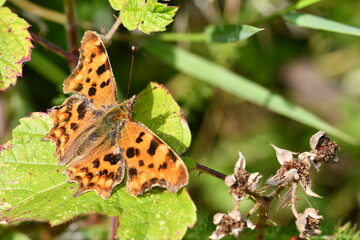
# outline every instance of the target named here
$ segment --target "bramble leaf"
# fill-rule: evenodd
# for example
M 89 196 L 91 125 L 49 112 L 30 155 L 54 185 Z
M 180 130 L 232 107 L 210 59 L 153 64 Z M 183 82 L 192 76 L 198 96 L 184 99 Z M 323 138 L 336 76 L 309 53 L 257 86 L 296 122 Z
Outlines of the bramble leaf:
M 218 26 L 212 25 L 208 27 L 207 27 L 205 31 L 206 37 L 208 42 L 217 42 L 221 43 L 234 42 L 240 41 L 246 39 L 250 37 L 258 32 L 263 30 L 263 28 L 258 28 L 248 25 L 222 25 Z
M 30 40 L 30 35 L 27 30 L 29 26 L 27 22 L 10 11 L 10 9 L 6 7 L 0 7 L 0 91 L 4 91 L 11 85 L 9 84 L 15 85 L 18 76 L 22 76 L 22 67 L 25 62 L 30 60 L 31 48 L 33 47 Z
M 146 1 L 140 0 L 109 0 L 112 7 L 116 10 L 120 10 L 121 14 L 120 16 L 122 20 L 123 25 L 130 30 L 138 29 L 149 35 L 152 32 L 165 31 L 167 26 L 173 21 L 173 18 L 178 8 L 176 7 L 170 7 L 166 5 L 168 4 L 159 3 L 155 0 L 150 0 Z

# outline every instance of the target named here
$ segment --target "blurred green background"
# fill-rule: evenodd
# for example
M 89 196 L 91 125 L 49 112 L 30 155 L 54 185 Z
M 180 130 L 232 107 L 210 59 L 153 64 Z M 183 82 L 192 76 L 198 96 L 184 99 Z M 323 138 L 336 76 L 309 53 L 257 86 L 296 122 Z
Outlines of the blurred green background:
M 174 21 L 168 29 L 168 33 L 200 33 L 209 25 L 230 24 L 248 24 L 265 29 L 244 41 L 231 43 L 191 42 L 191 34 L 185 35 L 182 42 L 171 42 L 257 83 L 315 114 L 334 126 L 360 140 L 360 45 L 359 37 L 303 28 L 285 22 L 282 17 L 256 24 L 259 19 L 296 2 L 292 1 L 261 0 L 255 1 L 228 0 L 220 1 L 194 0 L 190 1 L 170 1 L 171 5 L 180 6 Z M 126 96 L 131 60 L 131 46 L 136 46 L 135 62 L 132 81 L 130 87 L 130 94 L 136 94 L 152 81 L 165 84 L 183 110 L 193 135 L 191 147 L 185 154 L 200 163 L 227 175 L 231 174 L 240 149 L 247 158 L 247 171 L 262 173 L 264 181 L 276 172 L 279 166 L 273 150 L 266 142 L 297 152 L 310 150 L 309 139 L 317 130 L 272 112 L 264 108 L 229 94 L 209 84 L 190 77 L 164 64 L 154 56 L 143 50 L 142 45 L 149 37 L 137 31 L 130 32 L 121 26 L 108 51 L 118 86 L 120 100 Z M 25 64 L 22 78 L 18 79 L 17 85 L 0 94 L 0 144 L 11 138 L 11 131 L 18 123 L 19 118 L 27 116 L 32 112 L 43 111 L 61 103 L 65 98 L 61 90 L 63 80 L 71 72 L 69 62 L 39 45 L 34 45 L 32 61 Z M 309 206 L 319 209 L 326 221 L 360 223 L 359 199 L 360 193 L 358 186 L 360 181 L 359 159 L 360 155 L 359 145 L 349 143 L 330 135 L 340 146 L 340 163 L 323 167 L 319 173 L 313 172 L 313 190 L 325 198 L 317 199 L 306 196 L 300 192 L 299 210 Z M 68 239 L 87 239 L 107 239 L 107 220 L 98 216 L 89 216 L 51 229 L 45 224 L 25 223 L 1 230 L 9 234 L 14 230 L 44 239 Z M 32 25 L 29 30 L 42 36 L 49 41 L 68 50 L 65 26 L 61 19 L 48 19 L 57 17 L 45 12 L 43 17 L 31 11 L 39 6 L 64 14 L 66 1 L 31 1 L 34 6 L 27 6 L 28 1 L 14 0 L 5 4 Z M 209 221 L 214 213 L 230 211 L 233 204 L 227 188 L 220 179 L 193 171 L 188 189 L 198 209 L 199 222 Z M 114 21 L 114 12 L 107 1 L 80 0 L 75 1 L 78 24 L 78 43 L 85 30 L 109 30 Z M 300 10 L 311 14 L 354 26 L 360 26 L 360 0 L 341 1 L 327 0 Z M 271 214 L 272 220 L 281 225 L 294 225 L 294 219 L 289 209 L 278 210 L 274 205 Z M 249 200 L 240 205 L 244 213 L 253 205 Z M 154 32 L 151 37 L 162 35 Z

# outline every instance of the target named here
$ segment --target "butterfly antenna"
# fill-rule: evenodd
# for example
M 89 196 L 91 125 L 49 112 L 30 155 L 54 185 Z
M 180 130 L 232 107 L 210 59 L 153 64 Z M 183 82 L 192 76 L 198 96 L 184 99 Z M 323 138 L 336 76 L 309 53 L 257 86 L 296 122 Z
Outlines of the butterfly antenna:
M 134 46 L 132 46 L 132 53 L 131 64 L 129 78 L 127 91 L 126 98 L 129 98 L 130 88 L 132 78 L 133 70 L 134 62 L 135 54 L 135 50 L 136 50 Z

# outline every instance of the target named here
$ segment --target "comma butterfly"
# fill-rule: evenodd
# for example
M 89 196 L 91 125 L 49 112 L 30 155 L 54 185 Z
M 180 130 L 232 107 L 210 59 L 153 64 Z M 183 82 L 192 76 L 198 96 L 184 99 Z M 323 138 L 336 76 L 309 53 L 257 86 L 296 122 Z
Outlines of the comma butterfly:
M 50 115 L 55 125 L 44 138 L 56 142 L 56 155 L 61 166 L 71 162 L 64 172 L 68 177 L 69 181 L 78 183 L 78 187 L 74 197 L 89 191 L 94 191 L 100 196 L 105 199 L 109 197 L 114 187 L 123 181 L 125 169 L 127 173 L 126 189 L 131 195 L 136 196 L 156 186 L 167 188 L 171 192 L 175 192 L 180 188 L 188 183 L 188 171 L 182 159 L 162 140 L 142 123 L 132 120 L 131 115 L 135 102 L 135 96 L 120 103 L 118 102 L 116 84 L 105 47 L 99 35 L 95 32 L 87 31 L 81 43 L 79 63 L 74 71 L 64 82 L 64 93 L 76 93 L 65 100 L 64 104 L 52 108 Z

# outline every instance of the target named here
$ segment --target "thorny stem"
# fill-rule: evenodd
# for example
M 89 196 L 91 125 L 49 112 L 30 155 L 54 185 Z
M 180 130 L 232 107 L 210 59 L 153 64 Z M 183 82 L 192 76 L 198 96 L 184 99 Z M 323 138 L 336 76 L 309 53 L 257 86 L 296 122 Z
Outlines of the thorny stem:
M 65 3 L 65 10 L 67 18 L 67 23 L 65 27 L 68 33 L 68 43 L 70 51 L 71 54 L 76 56 L 77 54 L 77 30 L 76 17 L 74 0 L 66 0 Z M 76 64 L 72 64 L 72 68 L 74 68 Z
M 213 176 L 223 180 L 225 180 L 226 175 L 215 170 L 209 168 L 205 166 L 198 163 L 196 163 L 196 167 L 200 172 L 201 173 L 205 172 L 206 173 Z
M 113 217 L 109 217 L 110 221 L 109 238 L 107 239 L 111 240 L 114 240 L 116 237 L 116 231 L 118 224 L 118 217 L 112 216 Z
M 54 44 L 41 37 L 40 35 L 30 32 L 31 38 L 32 36 L 33 41 L 39 44 L 52 51 L 60 56 L 64 57 L 67 61 L 72 63 L 75 64 L 78 62 L 78 58 L 74 55 L 66 51 Z
M 121 23 L 121 19 L 120 14 L 117 18 L 116 16 L 116 20 L 115 22 L 107 34 L 106 37 L 105 36 L 107 42 L 111 40 L 114 34 L 120 25 Z
M 296 194 L 297 184 L 295 183 L 293 183 L 292 191 L 291 195 L 291 199 L 292 211 L 296 219 L 300 218 L 299 217 L 299 213 L 297 212 L 296 205 Z

